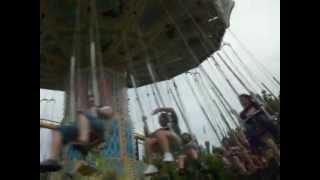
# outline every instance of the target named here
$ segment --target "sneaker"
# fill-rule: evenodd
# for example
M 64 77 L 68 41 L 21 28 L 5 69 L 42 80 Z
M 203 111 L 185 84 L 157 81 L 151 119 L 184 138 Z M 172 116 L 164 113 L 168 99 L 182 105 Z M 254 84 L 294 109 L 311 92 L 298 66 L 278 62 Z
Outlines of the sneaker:
M 154 174 L 158 172 L 158 168 L 155 166 L 151 164 L 149 165 L 148 165 L 144 173 L 146 175 L 150 175 Z
M 166 162 L 174 162 L 175 161 L 173 155 L 170 153 L 168 152 L 164 154 L 164 156 L 163 161 Z
M 62 169 L 62 167 L 58 161 L 56 160 L 45 160 L 47 161 L 42 161 L 44 162 L 40 163 L 40 172 L 49 172 L 60 171 L 58 170 Z

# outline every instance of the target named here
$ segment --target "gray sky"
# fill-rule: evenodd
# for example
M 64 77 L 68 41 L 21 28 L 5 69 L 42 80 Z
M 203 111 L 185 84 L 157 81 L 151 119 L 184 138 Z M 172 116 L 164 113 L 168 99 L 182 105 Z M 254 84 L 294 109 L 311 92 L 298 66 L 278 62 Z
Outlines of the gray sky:
M 280 0 L 235 0 L 236 5 L 232 13 L 230 29 L 264 66 L 270 70 L 278 78 L 280 78 Z M 210 127 L 203 115 L 184 79 L 181 75 L 175 78 L 177 83 L 181 91 L 181 96 L 186 107 L 186 113 L 189 118 L 192 129 L 201 143 L 208 140 L 212 143 L 217 144 L 217 140 Z M 49 104 L 43 103 L 40 110 L 40 117 L 44 118 L 61 120 L 62 114 L 63 95 L 52 92 L 45 92 L 40 89 L 40 97 L 44 97 L 49 98 L 53 97 L 58 100 L 54 103 Z M 248 55 L 228 32 L 225 36 L 224 41 L 231 43 L 242 59 L 254 73 L 259 80 L 270 86 L 273 91 L 277 93 L 278 89 L 270 84 L 264 77 L 259 69 L 256 68 L 256 65 Z M 203 65 L 222 91 L 226 97 L 238 112 L 241 108 L 235 96 L 222 77 L 216 70 L 211 69 L 206 61 Z M 139 89 L 142 100 L 149 119 L 148 122 L 151 130 L 155 130 L 158 127 L 156 117 L 152 117 L 150 113 L 156 106 L 153 97 L 147 97 L 148 91 L 150 94 L 150 86 L 146 86 Z M 142 132 L 141 114 L 136 102 L 135 103 L 133 92 L 129 90 L 129 106 L 131 119 L 133 120 L 136 131 Z M 202 102 L 204 102 L 205 107 L 210 116 L 216 118 L 217 112 L 208 99 L 200 96 Z M 173 100 L 169 98 L 166 92 L 166 82 L 162 82 L 159 86 L 165 99 L 167 106 L 173 106 Z M 245 92 L 238 82 L 224 66 L 224 70 L 233 83 L 237 88 L 237 90 L 243 93 Z M 43 144 L 49 133 L 40 131 Z M 180 116 L 180 124 L 183 131 L 187 130 Z M 59 112 L 58 114 L 51 114 L 53 110 Z M 192 85 L 196 88 L 195 84 Z
M 274 73 L 279 77 L 280 73 L 280 0 L 236 0 L 235 2 L 236 4 L 231 17 L 231 28 L 235 34 L 237 34 L 240 40 L 253 52 L 256 57 L 260 60 Z M 237 44 L 228 33 L 225 38 L 226 41 L 231 42 L 235 47 Z

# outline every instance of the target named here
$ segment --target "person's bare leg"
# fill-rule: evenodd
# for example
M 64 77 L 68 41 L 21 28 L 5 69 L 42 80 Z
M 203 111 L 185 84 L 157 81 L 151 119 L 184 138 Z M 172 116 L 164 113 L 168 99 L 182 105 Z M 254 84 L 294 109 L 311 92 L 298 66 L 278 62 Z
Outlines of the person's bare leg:
M 180 169 L 184 169 L 184 166 L 185 156 L 182 155 L 178 157 L 178 168 Z
M 154 165 L 153 166 L 152 162 L 153 146 L 158 143 L 158 140 L 155 138 L 150 138 L 150 137 L 146 139 L 145 144 L 145 148 L 146 160 L 147 166 L 144 172 L 145 175 L 148 176 L 159 172 L 158 168 Z
M 53 131 L 52 135 L 52 139 L 51 148 L 50 150 L 48 159 L 53 160 L 57 159 L 62 147 L 62 136 L 60 132 L 58 131 Z
M 244 159 L 247 165 L 249 170 L 252 171 L 256 171 L 258 168 L 255 164 L 253 160 L 250 156 L 248 152 L 244 150 L 241 154 L 243 159 Z
M 77 120 L 78 120 L 79 133 L 79 137 L 78 140 L 82 143 L 87 143 L 89 142 L 90 126 L 88 119 L 84 116 L 83 115 L 79 115 Z
M 161 147 L 163 153 L 167 153 L 170 152 L 168 137 L 168 132 L 166 131 L 160 131 L 156 133 L 157 138 Z
M 151 164 L 149 163 L 153 163 L 152 162 L 153 146 L 157 143 L 157 139 L 155 138 L 147 138 L 145 141 L 145 149 L 146 163 Z
M 173 133 L 169 131 L 160 131 L 156 134 L 157 136 L 157 138 L 161 147 L 161 149 L 163 153 L 163 162 L 175 162 L 173 154 L 170 152 L 170 148 L 169 139 L 171 140 L 172 139 L 172 135 Z
M 247 170 L 245 166 L 238 157 L 234 156 L 233 155 L 232 159 L 235 165 L 239 168 L 242 173 L 247 173 Z

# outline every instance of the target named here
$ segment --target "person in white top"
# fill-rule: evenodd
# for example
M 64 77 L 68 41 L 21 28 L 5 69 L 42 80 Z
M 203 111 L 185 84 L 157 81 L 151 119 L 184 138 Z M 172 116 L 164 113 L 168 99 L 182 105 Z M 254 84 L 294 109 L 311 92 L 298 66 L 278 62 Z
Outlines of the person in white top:
M 147 136 L 146 140 L 145 141 L 145 147 L 146 159 L 147 167 L 144 173 L 146 175 L 150 175 L 154 174 L 158 172 L 158 168 L 154 165 L 152 163 L 152 155 L 157 145 L 160 145 L 160 147 L 163 153 L 163 161 L 166 162 L 174 162 L 175 160 L 173 155 L 170 150 L 170 141 L 175 142 L 179 147 L 181 144 L 181 140 L 179 136 L 180 132 L 180 130 L 178 126 L 178 121 L 177 116 L 173 108 L 158 108 L 152 112 L 153 115 L 160 113 L 159 118 L 159 123 L 161 127 L 154 132 Z

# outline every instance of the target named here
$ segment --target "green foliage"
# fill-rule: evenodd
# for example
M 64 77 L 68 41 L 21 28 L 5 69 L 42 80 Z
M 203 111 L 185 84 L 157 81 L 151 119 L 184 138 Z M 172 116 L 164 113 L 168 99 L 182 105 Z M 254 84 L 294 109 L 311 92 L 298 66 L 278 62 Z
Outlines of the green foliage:
M 276 98 L 269 94 L 265 91 L 262 91 L 262 96 L 264 100 L 266 103 L 266 109 L 269 113 L 275 115 L 273 114 L 280 113 L 280 99 L 281 98 Z M 280 97 L 280 95 L 278 96 Z
M 211 172 L 214 179 L 217 180 L 231 180 L 236 179 L 235 176 L 230 173 L 224 166 L 221 156 L 217 155 L 215 155 L 207 154 L 201 158 L 203 162 L 204 162 L 207 164 L 209 171 L 210 172 Z

